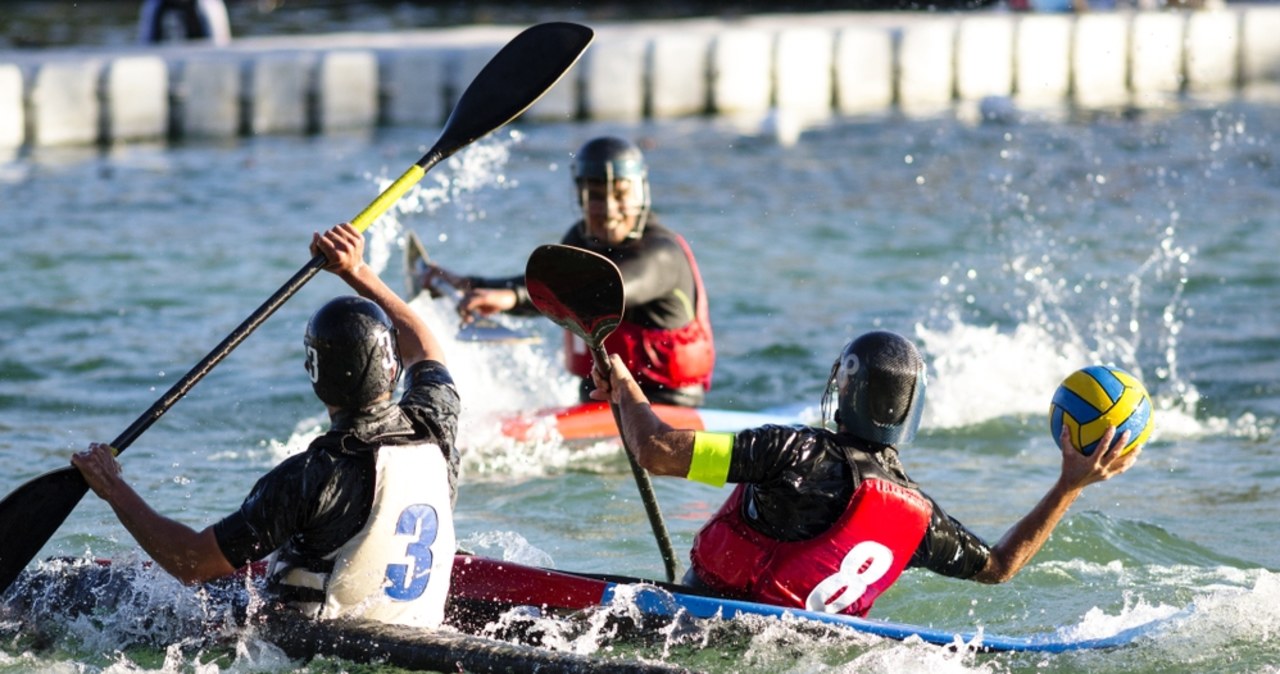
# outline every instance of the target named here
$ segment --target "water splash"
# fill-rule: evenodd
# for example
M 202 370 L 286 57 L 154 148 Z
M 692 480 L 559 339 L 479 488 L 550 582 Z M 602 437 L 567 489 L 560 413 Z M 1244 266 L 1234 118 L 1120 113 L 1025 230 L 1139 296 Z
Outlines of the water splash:
M 549 554 L 533 545 L 521 535 L 515 532 L 481 532 L 467 537 L 459 542 L 461 548 L 502 560 L 529 566 L 551 568 L 556 565 Z M 497 555 L 492 553 L 498 551 Z
M 1006 174 L 996 192 L 1000 197 L 993 218 L 993 249 L 981 253 L 991 260 L 961 260 L 938 279 L 939 304 L 915 330 L 931 361 L 932 377 L 926 423 L 939 428 L 957 428 L 1005 416 L 1043 414 L 1054 389 L 1068 373 L 1091 363 L 1108 364 L 1126 369 L 1143 381 L 1152 396 L 1157 422 L 1153 438 L 1195 436 L 1224 426 L 1224 420 L 1196 418 L 1201 395 L 1179 370 L 1178 345 L 1185 321 L 1194 316 L 1183 297 L 1196 250 L 1179 243 L 1180 214 L 1175 203 L 1167 203 L 1164 216 L 1135 216 L 1134 222 L 1086 232 L 1056 219 L 1054 212 L 1031 197 L 1047 190 L 1044 186 L 1018 191 Z M 1100 171 L 1084 177 L 1093 196 L 1107 184 L 1107 176 Z
M 569 465 L 583 456 L 569 449 L 555 433 L 543 433 L 528 443 L 514 439 L 502 433 L 502 421 L 515 413 L 577 402 L 577 382 L 559 365 L 558 340 L 514 344 L 461 341 L 454 297 L 431 298 L 428 293 L 419 293 L 400 263 L 407 245 L 407 232 L 425 215 L 438 215 L 448 205 L 457 222 L 467 227 L 487 216 L 477 197 L 491 190 L 506 190 L 519 185 L 505 173 L 512 149 L 525 139 L 519 131 L 511 130 L 478 141 L 452 157 L 405 193 L 404 197 L 372 224 L 367 232 L 366 251 L 369 265 L 395 288 L 403 283 L 411 307 L 421 315 L 440 342 L 463 403 L 457 441 L 463 452 L 463 473 L 470 479 L 484 479 L 488 476 L 542 475 Z M 303 450 L 327 425 L 323 416 L 300 421 L 289 439 L 271 443 L 271 454 L 278 460 Z M 546 328 L 539 320 L 496 316 L 495 323 L 534 335 Z M 447 241 L 449 224 L 429 221 L 436 234 L 423 240 Z M 369 176 L 383 191 L 393 180 L 385 176 Z

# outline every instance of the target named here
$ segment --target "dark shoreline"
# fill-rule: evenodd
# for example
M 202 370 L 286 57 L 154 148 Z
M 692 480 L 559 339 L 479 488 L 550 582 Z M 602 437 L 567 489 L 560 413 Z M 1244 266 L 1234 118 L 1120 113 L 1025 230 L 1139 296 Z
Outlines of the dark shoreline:
M 726 2 L 711 0 L 662 0 L 639 2 L 591 2 L 587 0 L 540 0 L 536 2 L 412 2 L 405 0 L 225 0 L 233 37 L 252 37 L 339 32 L 376 32 L 482 24 L 530 24 L 553 19 L 585 23 L 699 17 L 731 18 L 746 15 L 864 10 L 954 10 L 992 7 L 1003 0 L 844 0 Z M 0 16 L 0 49 L 32 49 L 80 46 L 126 46 L 136 44 L 141 0 L 6 0 Z

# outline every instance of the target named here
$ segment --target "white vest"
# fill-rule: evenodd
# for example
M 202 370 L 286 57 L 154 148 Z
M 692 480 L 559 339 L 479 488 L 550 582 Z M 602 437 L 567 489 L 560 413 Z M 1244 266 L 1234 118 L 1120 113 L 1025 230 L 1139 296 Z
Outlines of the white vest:
M 387 446 L 378 449 L 376 483 L 373 506 L 363 529 L 325 559 L 333 561 L 333 572 L 326 574 L 299 567 L 283 568 L 279 560 L 273 557 L 271 574 L 287 585 L 324 591 L 325 602 L 294 604 L 303 612 L 317 619 L 356 618 L 417 627 L 436 627 L 443 622 L 456 543 L 446 461 L 438 446 L 431 444 Z

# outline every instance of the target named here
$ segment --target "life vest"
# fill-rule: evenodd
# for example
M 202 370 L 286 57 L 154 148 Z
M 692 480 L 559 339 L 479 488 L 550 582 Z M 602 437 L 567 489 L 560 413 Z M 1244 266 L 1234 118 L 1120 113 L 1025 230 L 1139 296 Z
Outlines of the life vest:
M 287 600 L 305 614 L 318 619 L 350 617 L 417 627 L 436 627 L 443 621 L 456 542 L 446 464 L 442 451 L 434 444 L 383 446 L 377 450 L 376 483 L 372 507 L 364 527 L 338 549 L 320 559 L 300 559 L 283 552 L 273 555 L 269 576 Z
M 715 360 L 714 343 L 706 293 L 695 258 L 686 241 L 674 232 L 670 235 L 678 242 L 692 270 L 696 294 L 694 319 L 682 327 L 673 329 L 647 328 L 624 319 L 602 344 L 608 353 L 620 355 L 638 383 L 677 389 L 695 385 L 710 390 Z M 565 331 L 565 353 L 566 367 L 571 373 L 584 379 L 590 378 L 593 366 L 591 351 L 580 337 Z
M 865 616 L 878 596 L 896 581 L 916 550 L 929 525 L 932 510 L 930 502 L 913 489 L 882 479 L 865 479 L 855 491 L 840 518 L 830 529 L 809 540 L 785 542 L 770 538 L 753 529 L 742 516 L 746 485 L 739 485 L 718 512 L 696 536 L 690 557 L 699 579 L 713 590 L 755 601 L 822 612 Z

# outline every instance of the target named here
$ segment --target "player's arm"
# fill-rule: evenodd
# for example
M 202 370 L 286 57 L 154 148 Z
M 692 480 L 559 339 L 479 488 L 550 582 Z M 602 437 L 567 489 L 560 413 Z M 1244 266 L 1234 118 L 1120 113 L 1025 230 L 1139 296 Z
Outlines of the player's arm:
M 1006 582 L 1015 576 L 1037 553 L 1070 507 L 1088 485 L 1109 479 L 1126 471 L 1135 463 L 1141 451 L 1140 447 L 1121 454 L 1129 439 L 1128 430 L 1116 436 L 1116 428 L 1110 427 L 1100 438 L 1098 449 L 1090 456 L 1085 455 L 1071 445 L 1068 429 L 1064 426 L 1058 441 L 1062 455 L 1062 469 L 1059 477 L 1053 486 L 1031 511 L 1012 526 L 992 549 L 986 565 L 972 578 L 979 582 L 992 584 Z
M 80 470 L 92 490 L 112 507 L 118 519 L 150 557 L 166 571 L 183 583 L 193 584 L 232 574 L 235 570 L 223 555 L 210 527 L 198 532 L 181 523 L 161 515 L 151 508 L 123 478 L 121 469 L 110 446 L 100 443 L 92 443 L 87 450 L 73 455 L 71 463 Z

